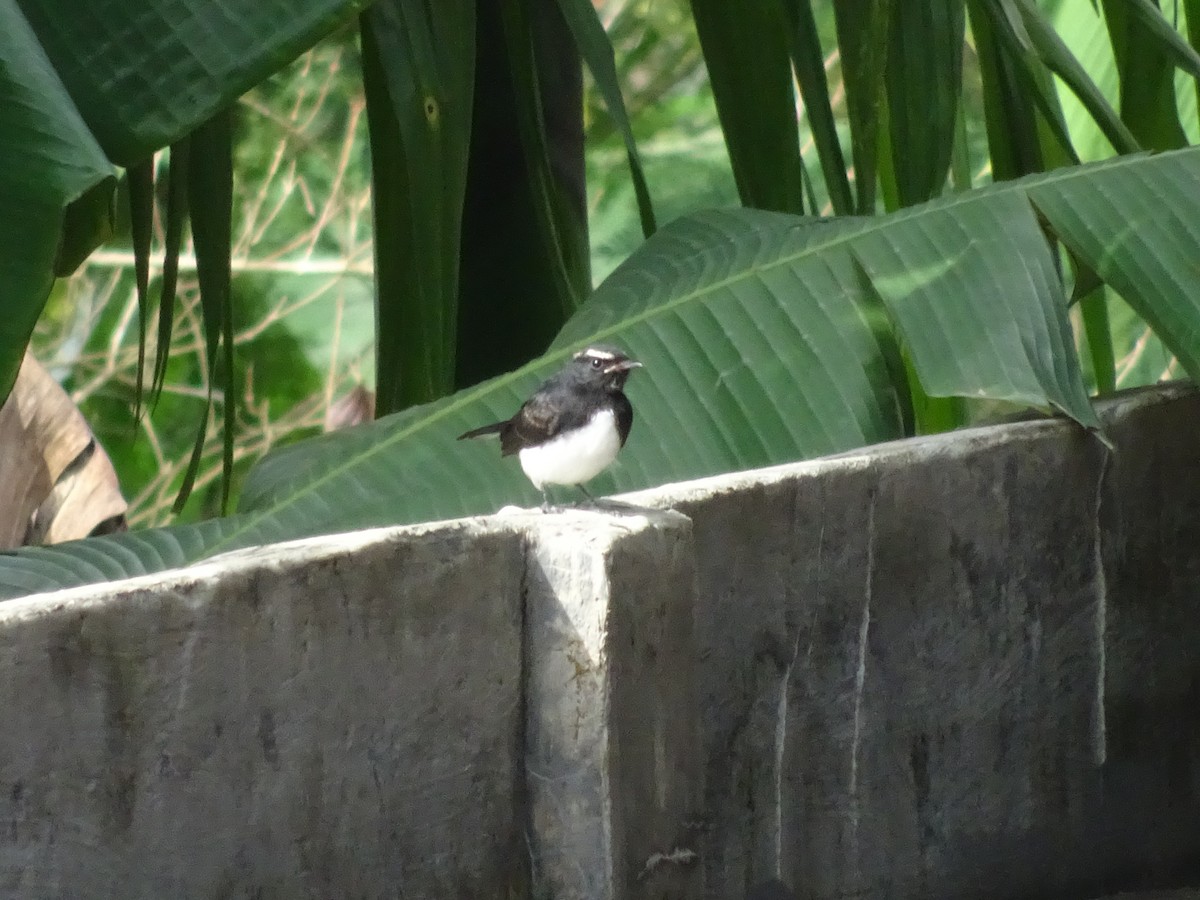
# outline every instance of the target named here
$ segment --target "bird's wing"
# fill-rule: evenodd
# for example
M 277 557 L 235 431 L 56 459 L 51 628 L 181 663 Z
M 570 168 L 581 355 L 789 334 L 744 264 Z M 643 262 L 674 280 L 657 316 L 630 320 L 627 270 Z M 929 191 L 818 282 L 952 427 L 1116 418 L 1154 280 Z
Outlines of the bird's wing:
M 516 415 L 507 423 L 501 434 L 501 443 L 502 455 L 506 456 L 515 453 L 524 448 L 541 444 L 557 435 L 565 425 L 561 405 L 548 391 L 538 391 L 524 403 Z
M 508 421 L 501 421 L 470 430 L 458 436 L 457 440 L 469 439 L 502 432 Z

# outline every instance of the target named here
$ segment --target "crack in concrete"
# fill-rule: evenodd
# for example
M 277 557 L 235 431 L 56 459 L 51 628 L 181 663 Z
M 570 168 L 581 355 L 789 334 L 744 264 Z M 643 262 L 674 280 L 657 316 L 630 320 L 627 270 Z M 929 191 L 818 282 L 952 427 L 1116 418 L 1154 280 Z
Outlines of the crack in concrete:
M 798 655 L 803 629 L 796 624 L 792 653 L 782 675 L 777 708 L 777 723 L 775 731 L 774 764 L 774 875 L 782 878 L 783 834 L 783 801 L 784 758 L 787 736 L 791 677 Z M 820 584 L 825 526 L 822 508 L 821 525 L 818 537 L 816 567 L 816 582 Z M 799 500 L 798 493 L 792 492 L 790 522 L 796 523 Z M 790 574 L 794 574 L 798 564 L 793 543 L 793 553 L 790 562 Z M 790 606 L 791 594 L 789 590 L 787 598 Z
M 867 555 L 863 610 L 859 629 L 858 660 L 855 676 L 853 731 L 848 792 L 850 804 L 851 834 L 852 852 L 856 858 L 860 817 L 858 789 L 858 766 L 862 728 L 862 706 L 867 666 L 867 645 L 870 623 L 875 541 L 875 496 L 872 492 L 868 511 L 867 534 Z
M 802 631 L 797 627 L 791 657 L 783 673 L 779 694 L 774 754 L 775 796 L 774 800 L 775 876 L 780 878 L 783 852 L 782 843 L 782 816 L 784 803 L 783 792 L 783 776 L 784 754 L 787 736 L 789 692 L 791 676 L 798 654 Z

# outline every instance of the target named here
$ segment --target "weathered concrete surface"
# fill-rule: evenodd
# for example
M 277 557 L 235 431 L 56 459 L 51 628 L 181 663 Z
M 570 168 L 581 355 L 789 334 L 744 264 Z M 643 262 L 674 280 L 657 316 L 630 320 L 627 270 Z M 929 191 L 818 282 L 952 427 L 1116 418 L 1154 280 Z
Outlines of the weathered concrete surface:
M 702 803 L 703 762 L 697 726 L 692 621 L 695 575 L 690 522 L 673 513 L 607 514 L 583 511 L 560 515 L 527 517 L 531 553 L 526 586 L 526 768 L 531 820 L 530 841 L 535 896 L 563 900 L 668 900 L 701 897 L 701 877 L 695 820 Z
M 1172 405 L 1128 401 L 1117 409 L 1111 434 L 1122 451 L 1113 456 L 1100 501 L 1100 535 L 1106 582 L 1104 697 L 1107 736 L 1098 829 L 1101 848 L 1113 873 L 1133 878 L 1148 870 L 1163 879 L 1178 873 L 1194 877 L 1189 883 L 1200 888 L 1200 786 L 1200 396 L 1194 394 Z
M 0 826 L 0 896 L 19 898 L 288 898 L 506 898 L 523 895 L 525 856 L 519 809 L 521 719 L 520 684 L 522 538 L 514 532 L 462 524 L 353 535 L 258 550 L 165 577 L 0 604 Z
M 706 764 L 706 811 L 713 825 L 703 846 L 707 897 L 738 898 L 753 881 L 780 875 L 803 898 L 1084 898 L 1127 887 L 1200 883 L 1200 431 L 1200 396 L 1177 388 L 1142 393 L 1106 407 L 1116 453 L 1064 422 L 1036 422 L 900 443 L 834 459 L 644 492 L 627 500 L 674 507 L 693 519 L 699 590 L 695 619 Z
M 1067 900 L 1200 881 L 1200 394 L 1168 388 L 1107 405 L 1115 453 L 1063 422 L 1036 422 L 890 445 L 833 459 L 670 487 L 626 499 L 680 510 L 524 514 L 339 537 L 250 551 L 176 574 L 0 604 L 0 898 L 535 898 L 539 900 L 740 900 L 749 885 L 778 877 L 801 898 Z

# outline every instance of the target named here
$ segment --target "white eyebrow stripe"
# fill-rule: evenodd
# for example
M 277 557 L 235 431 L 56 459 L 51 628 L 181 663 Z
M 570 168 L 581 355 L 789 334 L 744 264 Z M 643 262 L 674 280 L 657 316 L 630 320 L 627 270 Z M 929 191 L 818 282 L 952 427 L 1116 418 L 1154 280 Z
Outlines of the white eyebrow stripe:
M 603 360 L 613 360 L 617 358 L 617 354 L 609 351 L 593 348 L 588 348 L 575 355 L 575 359 L 586 358 L 595 358 Z

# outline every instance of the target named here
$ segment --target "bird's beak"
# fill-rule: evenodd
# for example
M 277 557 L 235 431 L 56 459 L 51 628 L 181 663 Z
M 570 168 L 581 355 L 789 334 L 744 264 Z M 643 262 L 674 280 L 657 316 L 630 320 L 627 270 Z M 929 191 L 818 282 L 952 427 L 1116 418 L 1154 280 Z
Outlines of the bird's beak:
M 636 360 L 628 359 L 624 359 L 615 362 L 607 368 L 607 372 L 611 373 L 622 372 L 626 372 L 636 368 L 640 368 L 644 365 Z

